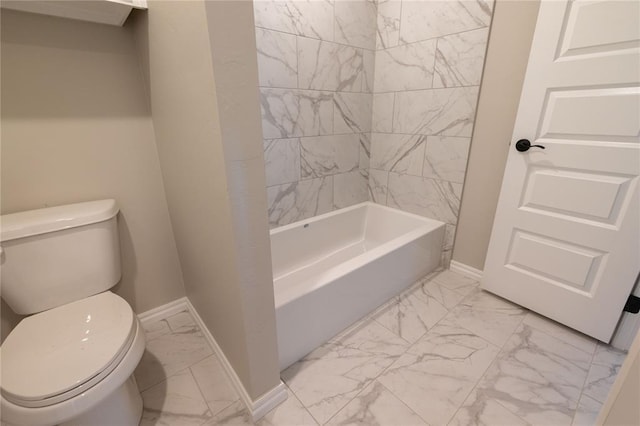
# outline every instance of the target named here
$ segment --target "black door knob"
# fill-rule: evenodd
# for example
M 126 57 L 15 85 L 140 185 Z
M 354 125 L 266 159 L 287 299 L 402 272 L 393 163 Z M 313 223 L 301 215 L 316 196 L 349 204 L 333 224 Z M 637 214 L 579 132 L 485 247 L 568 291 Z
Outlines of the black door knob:
M 545 149 L 545 147 L 541 145 L 531 145 L 530 141 L 526 139 L 521 139 L 516 142 L 515 146 L 517 151 L 522 152 L 528 151 L 531 147 L 539 147 L 537 148 Z

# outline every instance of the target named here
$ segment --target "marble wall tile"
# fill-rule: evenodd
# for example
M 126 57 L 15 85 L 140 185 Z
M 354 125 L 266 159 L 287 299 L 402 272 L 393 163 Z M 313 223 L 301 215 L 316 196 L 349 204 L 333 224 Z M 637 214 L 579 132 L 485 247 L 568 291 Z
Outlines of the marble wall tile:
M 372 133 L 371 150 L 371 167 L 375 169 L 390 171 L 397 173 L 420 176 L 422 172 L 425 148 L 427 137 L 419 135 L 386 134 L 384 133 Z
M 448 182 L 390 172 L 389 176 L 387 205 L 396 208 L 452 224 L 456 223 L 459 209 L 462 185 Z
M 406 350 L 408 343 L 373 321 L 369 321 L 319 347 L 304 358 L 282 372 L 282 378 L 318 422 L 322 425 L 326 422 L 399 357 Z
M 303 36 L 332 41 L 333 37 L 333 18 L 334 0 L 296 0 L 286 1 L 258 0 L 253 2 L 255 23 L 257 27 L 275 30 Z
M 375 50 L 376 17 L 376 3 L 372 0 L 339 0 L 335 2 L 335 20 L 334 25 L 335 37 L 334 41 L 352 46 Z
M 420 417 L 378 382 L 374 381 L 330 420 L 326 425 L 392 425 L 415 426 L 429 426 Z
M 375 51 L 369 50 L 363 50 L 363 69 L 362 88 L 362 92 L 367 93 L 372 93 L 374 90 L 375 66 Z
M 423 171 L 423 176 L 462 184 L 464 180 L 470 143 L 470 138 L 429 136 L 427 139 L 425 157 Z
M 334 95 L 334 133 L 338 134 L 343 133 L 362 133 L 371 131 L 372 105 L 372 94 L 360 93 L 339 92 Z
M 458 327 L 437 325 L 415 344 L 382 375 L 378 379 L 382 384 L 427 422 L 433 425 L 444 425 L 448 423 L 486 369 L 498 354 L 498 348 L 466 330 Z
M 488 35 L 488 28 L 483 28 L 477 30 L 455 34 L 444 37 L 438 39 L 436 53 L 433 87 L 475 86 L 480 84 Z
M 350 172 L 333 175 L 333 182 L 334 186 L 333 193 L 334 209 L 339 209 L 363 202 L 368 200 L 368 171 L 360 169 Z
M 437 0 L 433 1 L 404 1 L 402 5 L 400 36 L 400 43 L 410 43 L 418 41 L 485 27 L 489 25 L 492 11 L 492 2 L 484 0 Z
M 523 324 L 519 327 L 502 349 L 501 353 L 482 379 L 478 386 L 478 392 L 489 398 L 496 400 L 503 406 L 516 415 L 531 424 L 570 424 L 586 377 L 591 355 L 545 333 Z
M 398 0 L 378 0 L 377 17 L 376 42 L 376 49 L 384 49 L 398 45 L 400 30 L 400 19 L 401 15 L 402 1 Z
M 294 35 L 273 31 L 256 28 L 256 41 L 258 65 L 259 85 L 268 87 L 297 88 L 297 61 L 296 38 Z
M 396 94 L 395 101 L 393 126 L 395 132 L 432 135 L 455 136 L 471 136 L 478 93 L 478 87 L 439 89 L 402 92 Z
M 389 172 L 373 169 L 369 169 L 369 179 L 368 183 L 369 199 L 374 202 L 379 204 L 386 205 L 387 203 L 387 196 L 388 180 Z
M 445 268 L 449 268 L 450 263 L 452 256 L 455 234 L 456 230 L 456 226 L 449 224 L 445 224 L 445 234 L 443 242 L 441 258 L 441 265 Z
M 332 196 L 333 185 L 332 176 L 327 177 L 296 182 L 289 184 L 279 185 L 267 188 L 267 200 L 269 221 L 271 227 L 280 226 L 328 212 L 332 210 L 333 203 Z
M 263 136 L 266 139 L 285 138 L 331 134 L 333 127 L 333 93 L 329 92 L 288 89 L 262 88 L 260 92 Z
M 298 181 L 300 178 L 300 142 L 299 138 L 294 138 L 290 139 L 273 139 L 264 141 L 264 153 L 266 177 L 266 182 L 267 186 L 271 186 Z
M 360 144 L 359 135 L 355 134 L 348 134 L 344 135 L 336 135 L 302 138 L 300 142 L 300 150 L 301 178 L 304 179 L 322 177 L 357 170 L 359 167 L 359 160 Z
M 371 140 L 371 133 L 361 133 L 359 136 L 360 147 L 359 160 L 359 168 L 362 170 L 369 170 L 370 164 Z
M 394 100 L 395 94 L 393 93 L 386 93 L 382 94 L 373 94 L 372 119 L 372 132 L 378 132 L 390 133 L 392 132 Z
M 436 49 L 436 40 L 428 40 L 422 42 L 399 46 L 377 51 L 375 58 L 375 65 L 374 88 L 375 92 L 384 92 L 423 89 L 432 88 L 433 75 Z
M 298 82 L 299 88 L 320 90 L 360 92 L 362 87 L 363 67 L 363 50 L 349 46 L 307 38 L 298 37 L 297 49 L 298 55 Z

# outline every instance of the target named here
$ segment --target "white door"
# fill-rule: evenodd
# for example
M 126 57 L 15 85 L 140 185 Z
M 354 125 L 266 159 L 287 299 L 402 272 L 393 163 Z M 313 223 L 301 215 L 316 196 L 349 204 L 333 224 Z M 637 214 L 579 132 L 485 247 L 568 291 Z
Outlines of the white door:
M 638 178 L 640 165 L 640 1 L 550 1 L 542 0 L 497 210 L 482 281 L 483 288 L 600 340 L 609 342 L 640 268 L 640 223 Z M 519 152 L 515 142 L 521 138 L 542 146 Z

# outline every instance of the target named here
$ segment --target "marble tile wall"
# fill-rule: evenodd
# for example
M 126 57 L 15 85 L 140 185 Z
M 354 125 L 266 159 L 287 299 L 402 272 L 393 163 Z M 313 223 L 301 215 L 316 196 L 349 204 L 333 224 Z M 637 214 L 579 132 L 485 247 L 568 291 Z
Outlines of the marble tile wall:
M 375 2 L 368 0 L 335 1 L 331 0 L 256 0 L 254 4 L 267 185 L 269 220 L 272 227 L 279 226 L 368 200 L 367 190 L 373 97 L 377 11 Z
M 377 4 L 377 18 L 374 84 L 372 104 L 369 191 L 371 199 L 376 202 L 443 221 L 447 223 L 443 260 L 445 267 L 449 263 L 460 203 L 485 51 L 492 11 L 491 0 L 447 0 L 437 1 L 393 0 L 379 0 Z

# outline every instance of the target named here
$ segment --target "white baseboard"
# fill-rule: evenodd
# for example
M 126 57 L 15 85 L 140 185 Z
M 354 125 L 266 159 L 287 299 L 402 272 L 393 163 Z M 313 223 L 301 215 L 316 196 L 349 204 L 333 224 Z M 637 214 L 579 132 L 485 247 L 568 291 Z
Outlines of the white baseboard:
M 282 381 L 272 389 L 264 394 L 256 400 L 252 400 L 241 381 L 222 350 L 213 337 L 197 312 L 189 300 L 185 298 L 187 308 L 200 328 L 221 364 L 236 391 L 245 405 L 251 415 L 254 422 L 258 420 L 278 405 L 287 399 L 288 395 L 286 387 Z
M 139 320 L 144 324 L 145 323 L 157 321 L 167 318 L 178 313 L 189 309 L 187 303 L 188 299 L 185 297 L 181 298 L 139 314 L 138 315 Z
M 472 279 L 480 281 L 483 275 L 483 271 L 461 263 L 454 260 L 451 260 L 449 268 L 452 271 L 460 274 Z

